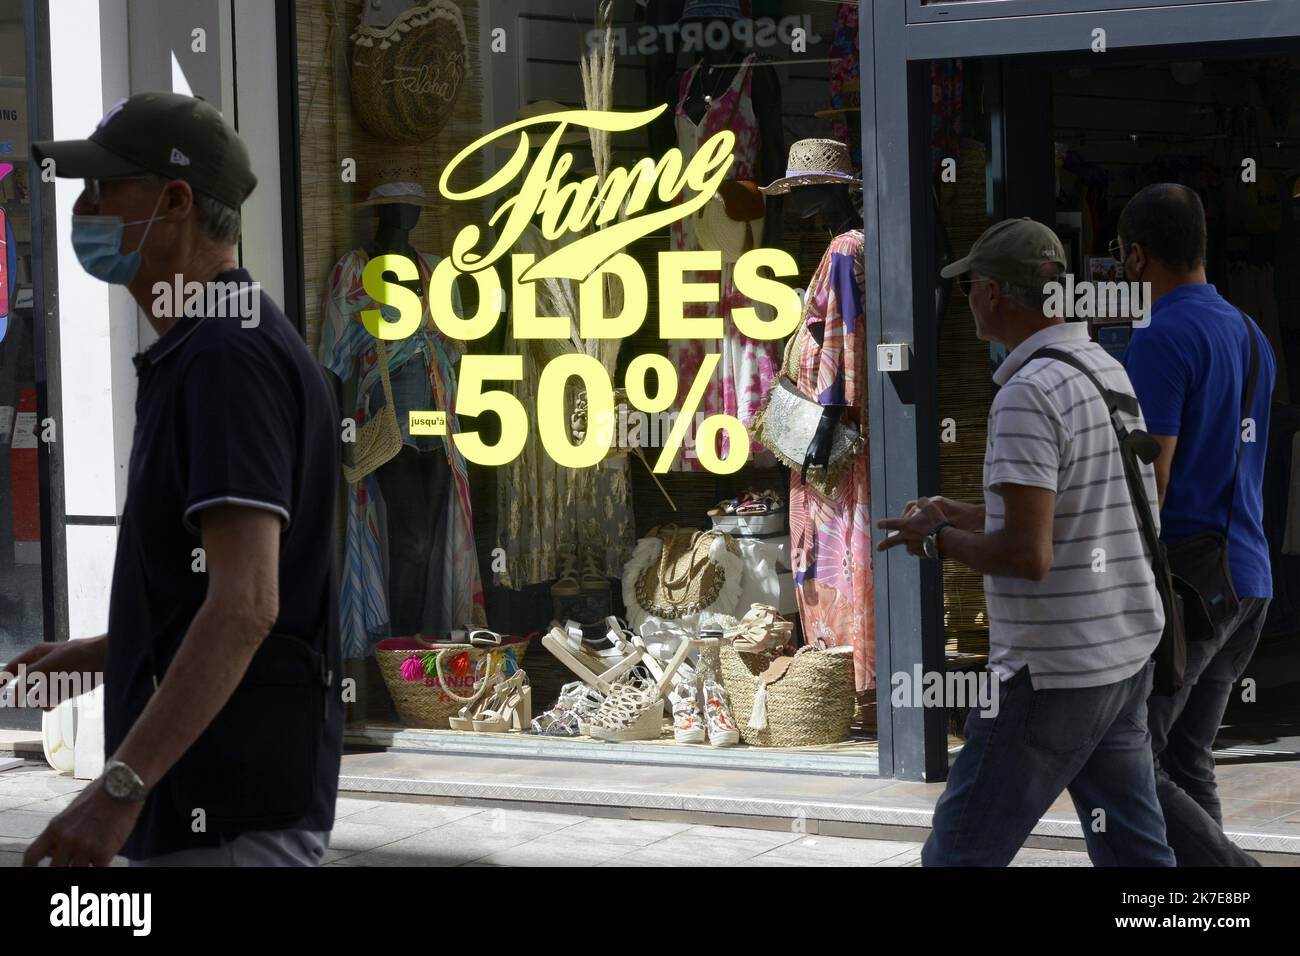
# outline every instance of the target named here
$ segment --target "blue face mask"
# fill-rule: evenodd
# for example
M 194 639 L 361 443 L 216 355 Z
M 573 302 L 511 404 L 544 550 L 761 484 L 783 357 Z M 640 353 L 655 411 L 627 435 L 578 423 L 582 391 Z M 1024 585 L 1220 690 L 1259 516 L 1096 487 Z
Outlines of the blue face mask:
M 141 264 L 140 251 L 156 216 L 127 223 L 119 216 L 74 216 L 72 220 L 71 242 L 78 260 L 88 274 L 105 282 L 121 285 L 128 285 L 138 272 Z M 122 239 L 126 226 L 149 223 L 136 249 L 128 254 L 120 251 Z M 161 193 L 154 209 L 155 214 L 162 198 Z

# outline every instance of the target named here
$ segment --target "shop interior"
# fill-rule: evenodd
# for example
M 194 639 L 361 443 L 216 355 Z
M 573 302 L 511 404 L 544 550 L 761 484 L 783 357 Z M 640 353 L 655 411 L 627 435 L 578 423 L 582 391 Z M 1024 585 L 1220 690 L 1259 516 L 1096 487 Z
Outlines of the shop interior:
M 932 76 L 959 71 L 966 96 L 954 103 L 937 85 L 932 107 L 936 131 L 958 116 L 962 125 L 954 182 L 946 182 L 940 165 L 949 152 L 933 144 L 941 258 L 959 256 L 1001 213 L 1053 217 L 1076 276 L 1098 281 L 1120 279 L 1121 268 L 1109 250 L 1124 203 L 1141 188 L 1153 182 L 1179 182 L 1197 189 L 1207 210 L 1209 279 L 1227 299 L 1255 318 L 1272 346 L 1278 365 L 1264 488 L 1264 521 L 1273 567 L 1274 597 L 1258 649 L 1247 674 L 1258 686 L 1230 703 L 1218 744 L 1225 759 L 1293 756 L 1300 752 L 1300 732 L 1292 702 L 1300 685 L 1300 540 L 1290 530 L 1300 518 L 1294 457 L 1300 413 L 1289 374 L 1300 360 L 1300 60 L 1278 51 L 1209 58 L 1204 51 L 1125 53 L 1120 65 L 1098 68 L 1084 58 L 948 61 L 931 65 Z M 979 443 L 940 442 L 942 494 L 952 498 L 979 497 L 986 411 L 994 390 L 988 374 L 1002 357 L 997 347 L 986 349 L 975 339 L 965 301 L 940 289 L 940 417 L 959 433 L 978 432 Z M 962 567 L 944 564 L 946 652 L 950 667 L 982 666 L 988 652 L 981 579 Z M 1092 337 L 1122 361 L 1132 315 L 1090 320 Z M 989 170 L 993 129 L 1006 129 L 1007 170 Z
M 1056 195 L 1058 225 L 1081 223 L 1077 271 L 1093 276 L 1111 268 L 1106 248 L 1123 204 L 1137 189 L 1151 182 L 1174 181 L 1196 188 L 1206 205 L 1208 232 L 1207 278 L 1228 300 L 1253 317 L 1268 338 L 1278 365 L 1264 480 L 1264 523 L 1273 569 L 1273 599 L 1259 645 L 1246 675 L 1258 683 L 1257 693 L 1233 696 L 1218 743 L 1228 755 L 1300 754 L 1300 730 L 1294 705 L 1300 680 L 1300 537 L 1290 532 L 1300 520 L 1295 453 L 1300 414 L 1295 376 L 1300 360 L 1300 56 L 1263 54 L 1239 58 L 1199 58 L 1145 63 L 1103 70 L 1067 69 L 1053 75 L 1053 121 L 1059 185 Z M 1097 338 L 1121 349 L 1125 330 L 1097 328 Z
M 39 492 L 39 428 L 37 410 L 36 328 L 33 311 L 32 238 L 27 139 L 27 88 L 26 79 L 22 0 L 0 0 L 0 659 L 6 660 L 44 638 L 42 595 L 41 514 Z M 11 707 L 0 710 L 0 727 L 31 729 L 40 725 L 40 712 Z

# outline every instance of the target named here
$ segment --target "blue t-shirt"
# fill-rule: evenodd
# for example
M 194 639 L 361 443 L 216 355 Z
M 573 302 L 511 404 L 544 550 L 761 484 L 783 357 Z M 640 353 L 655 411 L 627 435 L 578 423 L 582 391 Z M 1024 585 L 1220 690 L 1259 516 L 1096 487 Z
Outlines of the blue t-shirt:
M 1162 539 L 1172 542 L 1201 531 L 1222 531 L 1227 521 L 1235 457 L 1244 430 L 1239 416 L 1249 367 L 1250 343 L 1242 313 L 1220 295 L 1214 285 L 1190 284 L 1176 287 L 1154 303 L 1149 327 L 1135 329 L 1124 360 L 1150 434 L 1178 437 L 1161 517 Z M 1250 417 L 1254 419 L 1254 440 L 1244 442 L 1229 540 L 1229 561 L 1234 584 L 1239 597 L 1272 597 L 1272 580 L 1268 548 L 1262 525 L 1262 491 L 1272 393 L 1277 369 L 1270 343 L 1251 319 L 1260 349 L 1258 379 Z

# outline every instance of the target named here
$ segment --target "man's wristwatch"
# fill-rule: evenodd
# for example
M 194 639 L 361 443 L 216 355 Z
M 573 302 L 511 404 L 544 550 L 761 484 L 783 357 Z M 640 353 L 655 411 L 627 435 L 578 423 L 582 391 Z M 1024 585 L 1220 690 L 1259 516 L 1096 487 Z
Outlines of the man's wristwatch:
M 128 765 L 120 761 L 111 759 L 106 762 L 102 776 L 106 793 L 113 799 L 125 802 L 137 802 L 145 800 L 149 791 L 139 775 Z
M 942 530 L 947 527 L 953 526 L 951 522 L 944 520 L 934 527 L 927 535 L 924 540 L 923 546 L 925 557 L 937 559 L 941 557 L 939 550 L 938 541 L 939 536 Z

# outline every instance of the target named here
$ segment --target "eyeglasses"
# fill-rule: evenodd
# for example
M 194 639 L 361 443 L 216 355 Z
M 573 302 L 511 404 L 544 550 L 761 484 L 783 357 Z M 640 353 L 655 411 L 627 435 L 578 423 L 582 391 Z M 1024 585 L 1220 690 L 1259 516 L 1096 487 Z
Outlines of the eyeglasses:
M 995 278 L 971 278 L 971 273 L 967 272 L 957 277 L 957 287 L 962 290 L 962 295 L 970 295 L 973 288 L 981 283 L 979 282 L 996 282 Z
M 102 184 L 106 182 L 114 182 L 118 183 L 128 181 L 149 179 L 147 174 L 125 176 L 97 178 L 87 178 L 83 180 L 85 193 L 92 203 L 98 205 L 102 198 Z
M 1115 238 L 1109 243 L 1108 250 L 1111 256 L 1118 262 L 1122 262 L 1124 257 L 1123 254 L 1122 244 L 1119 238 Z

